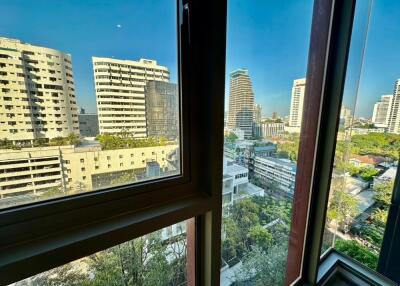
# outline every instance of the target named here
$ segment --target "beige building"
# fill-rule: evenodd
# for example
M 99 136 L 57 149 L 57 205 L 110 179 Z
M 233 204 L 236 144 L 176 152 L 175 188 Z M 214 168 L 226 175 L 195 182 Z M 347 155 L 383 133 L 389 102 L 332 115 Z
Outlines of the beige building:
M 250 138 L 253 132 L 254 110 L 254 95 L 251 80 L 247 69 L 239 69 L 230 73 L 229 101 L 228 122 L 227 127 L 230 129 L 238 129 L 243 130 L 245 138 Z
M 123 60 L 93 57 L 93 64 L 99 123 L 100 134 L 108 133 L 129 132 L 138 138 L 147 136 L 146 119 L 145 88 L 148 81 L 153 80 L 169 82 L 169 73 L 168 68 L 158 65 L 155 60 L 140 59 L 139 61 Z
M 161 171 L 161 175 L 176 174 L 177 170 L 171 160 L 179 147 L 175 145 L 109 150 L 101 150 L 99 145 L 83 147 L 64 146 L 27 148 L 19 150 L 0 150 L 0 198 L 17 201 L 26 199 L 31 201 L 37 195 L 45 195 L 49 190 L 70 193 L 100 189 L 118 183 L 121 177 L 132 178 L 132 181 L 146 179 L 146 168 L 149 162 L 157 162 Z
M 304 78 L 300 79 L 294 80 L 292 89 L 291 102 L 289 120 L 289 126 L 292 127 L 300 127 L 302 122 L 303 107 L 304 99 L 305 92 L 306 80 L 307 79 Z
M 72 68 L 71 56 L 53 49 L 31 45 L 14 39 L 0 38 L 0 139 L 6 139 L 11 140 L 15 143 L 32 143 L 33 139 L 44 138 L 49 139 L 60 136 L 65 137 L 71 133 L 79 134 L 76 99 Z

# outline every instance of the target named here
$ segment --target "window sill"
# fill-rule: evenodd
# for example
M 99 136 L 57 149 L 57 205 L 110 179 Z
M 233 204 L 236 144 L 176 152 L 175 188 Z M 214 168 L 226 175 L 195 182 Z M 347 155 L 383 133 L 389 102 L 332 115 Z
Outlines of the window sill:
M 397 284 L 378 273 L 368 268 L 347 256 L 340 253 L 333 249 L 331 249 L 324 257 L 319 268 L 317 281 L 317 285 L 338 285 L 342 286 L 351 285 L 358 285 L 362 286 L 373 285 L 391 286 Z

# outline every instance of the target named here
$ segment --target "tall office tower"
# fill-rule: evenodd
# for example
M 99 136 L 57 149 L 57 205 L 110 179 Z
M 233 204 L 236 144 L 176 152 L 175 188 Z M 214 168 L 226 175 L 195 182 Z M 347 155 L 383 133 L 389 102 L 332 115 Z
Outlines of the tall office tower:
M 96 137 L 99 133 L 98 119 L 98 115 L 93 113 L 87 113 L 82 109 L 80 113 L 78 116 L 79 123 L 80 135 L 86 137 Z
M 400 79 L 398 79 L 395 83 L 392 102 L 390 110 L 389 118 L 388 123 L 388 132 L 393 133 L 400 134 Z
M 340 123 L 341 123 L 343 127 L 347 128 L 351 126 L 352 121 L 353 117 L 352 114 L 352 110 L 344 105 L 341 107 L 340 116 Z
M 372 124 L 373 122 L 375 126 L 380 127 L 388 127 L 390 113 L 392 104 L 393 97 L 392 93 L 388 95 L 383 95 L 381 96 L 381 100 L 375 103 L 373 113 L 372 120 Z
M 279 116 L 277 112 L 273 112 L 272 115 L 272 119 L 275 120 L 279 118 Z
M 78 119 L 71 60 L 71 56 L 53 49 L 27 44 L 15 39 L 0 38 L 0 139 L 7 139 L 19 144 L 31 143 L 35 139 L 41 138 L 50 139 L 56 137 L 65 137 L 71 133 L 79 134 Z
M 300 127 L 302 122 L 303 105 L 304 99 L 306 80 L 307 79 L 304 78 L 300 79 L 294 80 L 292 89 L 291 102 L 289 120 L 289 126 L 294 127 Z
M 262 112 L 262 108 L 261 104 L 255 104 L 254 107 L 254 122 L 259 124 L 260 122 L 261 124 Z
M 123 60 L 108 58 L 104 58 L 92 57 L 93 64 L 99 124 L 100 134 L 111 133 L 128 132 L 138 138 L 147 136 L 145 107 L 145 88 L 148 81 L 154 80 L 169 82 L 169 69 L 163 66 L 159 66 L 155 60 L 140 59 L 139 61 Z
M 179 135 L 179 105 L 177 84 L 159 81 L 149 81 L 146 86 L 145 90 L 146 106 L 147 133 L 149 137 L 165 137 L 171 140 L 177 139 Z
M 244 133 L 244 138 L 250 138 L 252 135 L 253 124 L 254 110 L 254 95 L 251 80 L 248 73 L 248 69 L 238 69 L 230 74 L 229 106 L 228 117 L 228 128 L 235 129 L 241 129 Z

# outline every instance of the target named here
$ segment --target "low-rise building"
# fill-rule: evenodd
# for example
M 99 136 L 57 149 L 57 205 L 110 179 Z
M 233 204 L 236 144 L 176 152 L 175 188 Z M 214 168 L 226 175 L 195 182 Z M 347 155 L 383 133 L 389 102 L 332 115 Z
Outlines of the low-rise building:
M 382 156 L 366 155 L 353 155 L 352 158 L 348 159 L 350 160 L 348 161 L 356 167 L 368 167 L 373 168 L 378 165 L 384 162 L 385 162 L 385 158 L 381 157 Z
M 352 128 L 352 135 L 365 135 L 371 133 L 385 133 L 386 128 Z
M 249 182 L 249 173 L 248 169 L 235 163 L 231 161 L 224 157 L 223 178 L 223 205 L 232 204 L 236 200 L 244 199 L 245 198 L 256 195 L 260 196 L 264 196 L 264 189 L 261 188 L 254 185 Z
M 268 185 L 273 185 L 293 196 L 295 186 L 296 168 L 296 163 L 286 159 L 281 159 L 270 157 L 260 157 L 256 156 L 254 159 L 254 174 L 255 178 L 259 179 L 263 184 Z
M 373 183 L 374 186 L 385 183 L 389 182 L 394 181 L 396 176 L 397 170 L 397 166 L 393 166 L 389 168 L 382 174 L 381 175 L 374 178 Z
M 281 137 L 284 135 L 285 131 L 285 127 L 284 123 L 270 122 L 266 122 L 261 124 L 261 135 L 262 137 L 267 139 L 273 137 Z
M 224 155 L 238 164 L 246 167 L 251 169 L 252 165 L 252 160 L 255 156 L 266 157 L 270 157 L 276 155 L 276 145 L 270 142 L 262 141 L 257 141 L 245 140 L 243 141 L 237 141 L 236 143 L 228 144 L 224 144 Z
M 51 191 L 62 193 L 70 193 L 87 191 L 104 188 L 113 185 L 126 183 L 146 179 L 146 168 L 150 162 L 157 162 L 160 175 L 176 174 L 178 170 L 170 164 L 168 158 L 169 154 L 175 152 L 179 146 L 175 145 L 109 150 L 103 150 L 97 145 L 80 147 L 66 146 L 25 148 L 20 150 L 0 150 L 0 199 L 18 196 L 15 200 L 23 200 L 23 196 L 27 195 L 26 199 L 31 201 Z

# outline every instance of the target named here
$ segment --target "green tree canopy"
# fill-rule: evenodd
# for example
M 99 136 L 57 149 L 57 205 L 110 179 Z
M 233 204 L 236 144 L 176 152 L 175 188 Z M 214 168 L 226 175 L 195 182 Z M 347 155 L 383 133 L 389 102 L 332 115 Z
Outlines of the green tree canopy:
M 238 137 L 235 133 L 231 132 L 230 132 L 226 135 L 225 136 L 226 142 L 229 143 L 235 143 L 238 138 Z
M 176 143 L 169 141 L 164 137 L 155 137 L 139 138 L 135 138 L 132 134 L 123 132 L 116 134 L 102 134 L 97 136 L 96 138 L 99 142 L 101 146 L 102 150 L 110 150 L 128 148 L 152 147 L 169 145 Z
M 347 192 L 344 188 L 340 188 L 341 183 L 336 186 L 333 183 L 333 189 L 331 186 L 332 195 L 330 199 L 329 206 L 327 213 L 327 217 L 329 221 L 335 221 L 343 228 L 349 224 L 354 218 L 357 213 L 358 209 L 358 199 L 352 195 Z
M 394 187 L 394 181 L 392 181 L 388 182 L 380 183 L 373 186 L 376 192 L 375 196 L 375 200 L 379 202 L 380 202 L 386 206 L 390 205 L 391 201 L 391 199 Z
M 338 240 L 335 245 L 335 249 L 349 256 L 358 261 L 364 265 L 372 269 L 376 269 L 378 261 L 378 254 L 372 252 L 369 248 L 354 240 Z

